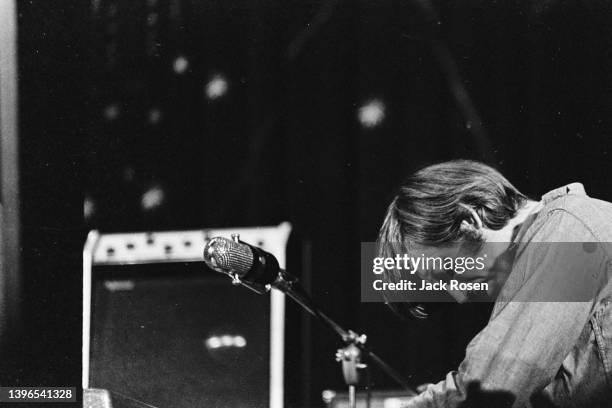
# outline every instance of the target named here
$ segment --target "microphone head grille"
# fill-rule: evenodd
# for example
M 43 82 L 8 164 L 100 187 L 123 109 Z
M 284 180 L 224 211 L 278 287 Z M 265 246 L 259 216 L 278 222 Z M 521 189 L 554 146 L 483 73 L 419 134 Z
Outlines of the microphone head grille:
M 249 271 L 253 264 L 253 254 L 251 249 L 248 245 L 225 238 L 221 237 L 214 237 L 206 245 L 204 249 L 204 262 L 212 269 L 219 272 L 226 273 L 233 272 L 239 276 L 243 276 Z

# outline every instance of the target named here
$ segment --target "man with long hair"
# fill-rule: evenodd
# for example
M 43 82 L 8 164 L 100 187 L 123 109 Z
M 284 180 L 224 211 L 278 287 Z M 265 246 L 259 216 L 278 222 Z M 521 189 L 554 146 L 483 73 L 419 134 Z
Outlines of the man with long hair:
M 410 407 L 506 406 L 510 407 L 537 406 L 612 407 L 612 285 L 608 282 L 612 271 L 612 256 L 606 243 L 612 242 L 612 204 L 588 197 L 581 184 L 575 183 L 550 191 L 539 201 L 529 199 L 492 167 L 474 161 L 456 160 L 426 167 L 414 173 L 403 183 L 388 209 L 378 240 L 378 256 L 394 256 L 398 245 L 432 247 L 464 242 L 493 243 L 501 247 L 494 258 L 505 257 L 509 272 L 495 293 L 497 299 L 488 324 L 468 345 L 463 362 L 441 382 L 431 385 L 411 401 Z M 552 301 L 542 295 L 546 284 L 554 281 L 555 290 L 571 294 L 574 289 L 571 282 L 581 281 L 582 295 Z M 563 243 L 578 243 L 588 254 L 580 264 L 564 262 L 570 252 Z M 547 244 L 545 251 L 516 251 L 517 246 Z M 495 270 L 489 269 L 476 278 L 495 282 Z M 424 310 L 414 305 L 407 306 L 415 316 L 422 316 Z M 387 271 L 386 280 L 397 280 L 399 271 Z M 425 280 L 434 280 L 426 270 L 420 277 Z M 467 297 L 455 294 L 456 299 L 462 301 Z

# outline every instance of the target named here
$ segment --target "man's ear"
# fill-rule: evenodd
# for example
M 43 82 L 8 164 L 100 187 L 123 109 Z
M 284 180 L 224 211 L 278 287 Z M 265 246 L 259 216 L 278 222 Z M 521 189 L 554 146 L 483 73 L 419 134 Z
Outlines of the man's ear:
M 483 222 L 479 216 L 473 208 L 465 204 L 459 204 L 463 209 L 467 211 L 468 216 L 462 220 L 460 226 L 460 230 L 462 233 L 477 237 L 482 234 Z

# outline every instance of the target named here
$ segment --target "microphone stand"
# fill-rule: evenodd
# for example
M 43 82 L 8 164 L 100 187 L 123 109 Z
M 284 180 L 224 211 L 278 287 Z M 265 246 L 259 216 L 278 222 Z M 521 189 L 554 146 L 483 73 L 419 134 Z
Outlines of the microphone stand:
M 226 274 L 232 278 L 232 283 L 236 285 L 241 284 L 259 294 L 265 293 L 274 288 L 286 294 L 340 337 L 346 346 L 337 350 L 336 361 L 341 362 L 344 379 L 348 386 L 349 396 L 349 408 L 356 408 L 356 387 L 359 383 L 360 377 L 359 370 L 367 369 L 367 365 L 361 361 L 371 361 L 413 396 L 417 394 L 399 373 L 370 350 L 366 345 L 367 336 L 350 330 L 346 330 L 318 308 L 296 278 L 280 268 L 275 258 L 271 255 L 240 241 L 239 234 L 232 234 L 232 241 L 251 247 L 252 255 L 257 258 L 257 263 L 253 265 L 253 259 L 246 261 L 242 250 L 232 248 L 226 243 L 224 247 L 218 250 L 218 260 L 209 254 L 216 251 L 209 248 L 212 239 L 204 249 L 204 259 L 208 266 L 217 271 Z M 252 275 L 251 268 L 262 269 Z M 244 271 L 245 263 L 249 265 L 249 272 Z M 260 283 L 265 281 L 269 282 L 271 278 L 275 280 L 268 284 Z M 240 273 L 232 268 L 239 267 Z M 224 238 L 223 242 L 230 241 Z M 229 262 L 231 257 L 236 258 Z M 222 266 L 217 263 L 221 262 Z
M 356 387 L 360 380 L 359 370 L 366 369 L 367 365 L 362 362 L 362 356 L 366 357 L 365 361 L 371 361 L 406 390 L 415 395 L 417 394 L 410 386 L 403 376 L 370 350 L 366 345 L 367 336 L 363 334 L 358 334 L 354 331 L 345 329 L 324 313 L 316 306 L 308 294 L 299 283 L 297 278 L 281 269 L 275 281 L 268 286 L 281 291 L 291 298 L 339 336 L 346 346 L 339 349 L 336 354 L 336 361 L 341 362 L 344 379 L 348 387 L 350 408 L 356 408 Z

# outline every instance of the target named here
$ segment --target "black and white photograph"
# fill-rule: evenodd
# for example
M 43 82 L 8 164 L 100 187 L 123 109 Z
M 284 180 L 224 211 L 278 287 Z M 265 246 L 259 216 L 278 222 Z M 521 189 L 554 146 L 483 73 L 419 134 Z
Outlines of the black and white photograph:
M 0 407 L 145 408 L 612 408 L 612 3 L 599 0 L 251 0 L 0 0 Z

